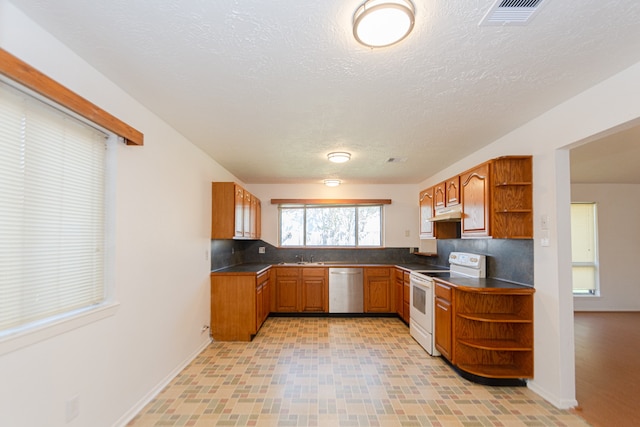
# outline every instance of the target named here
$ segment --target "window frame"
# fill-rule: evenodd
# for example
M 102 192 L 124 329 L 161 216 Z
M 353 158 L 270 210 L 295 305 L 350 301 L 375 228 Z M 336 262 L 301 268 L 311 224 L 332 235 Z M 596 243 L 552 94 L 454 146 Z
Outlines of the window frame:
M 108 134 L 106 161 L 110 166 L 106 170 L 104 195 L 105 199 L 104 240 L 104 290 L 105 296 L 101 303 L 73 310 L 6 330 L 0 337 L 0 356 L 114 315 L 120 305 L 116 298 L 116 293 L 114 277 L 115 265 L 115 188 L 116 184 L 115 165 L 117 146 L 116 141 L 120 140 L 128 145 L 142 146 L 144 138 L 143 134 L 50 78 L 19 59 L 0 48 L 0 80 L 14 87 L 60 111 Z
M 374 200 L 359 202 L 351 200 L 329 200 L 325 201 L 313 200 L 289 203 L 278 203 L 278 247 L 283 248 L 345 249 L 377 249 L 384 248 L 384 205 L 387 204 L 384 200 Z M 324 208 L 354 208 L 355 212 L 355 222 L 354 233 L 355 245 L 307 245 L 307 209 L 322 209 Z M 359 245 L 359 234 L 358 207 L 378 207 L 380 210 L 380 245 Z M 299 209 L 303 210 L 303 232 L 302 245 L 282 245 L 282 213 L 283 209 Z

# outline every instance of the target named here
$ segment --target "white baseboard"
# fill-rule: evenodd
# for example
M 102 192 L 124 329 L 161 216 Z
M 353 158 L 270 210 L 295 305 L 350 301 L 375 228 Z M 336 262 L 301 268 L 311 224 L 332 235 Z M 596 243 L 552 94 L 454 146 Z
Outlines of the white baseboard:
M 213 341 L 210 339 L 205 342 L 194 352 L 173 370 L 158 384 L 151 390 L 137 403 L 131 408 L 118 420 L 113 424 L 113 427 L 124 427 L 154 398 L 191 362 Z
M 529 389 L 530 389 L 547 401 L 559 409 L 570 409 L 578 406 L 577 400 L 573 399 L 560 399 L 550 394 L 543 389 L 537 386 L 535 382 L 529 382 L 527 385 Z

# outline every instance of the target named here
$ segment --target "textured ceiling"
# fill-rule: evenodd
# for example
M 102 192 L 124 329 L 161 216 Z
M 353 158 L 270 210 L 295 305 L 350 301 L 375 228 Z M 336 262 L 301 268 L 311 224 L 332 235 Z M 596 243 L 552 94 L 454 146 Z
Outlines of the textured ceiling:
M 206 0 L 120 0 L 98 1 L 74 0 L 11 0 L 16 6 L 246 183 L 317 182 L 335 176 L 347 183 L 417 183 L 561 102 L 640 60 L 640 2 L 633 0 L 549 0 L 528 26 L 478 26 L 493 0 L 416 0 L 416 27 L 406 40 L 392 47 L 371 50 L 357 44 L 352 36 L 351 17 L 363 0 Z M 352 162 L 335 166 L 326 161 L 327 152 L 345 149 L 353 154 Z M 406 163 L 387 163 L 389 157 L 407 157 Z

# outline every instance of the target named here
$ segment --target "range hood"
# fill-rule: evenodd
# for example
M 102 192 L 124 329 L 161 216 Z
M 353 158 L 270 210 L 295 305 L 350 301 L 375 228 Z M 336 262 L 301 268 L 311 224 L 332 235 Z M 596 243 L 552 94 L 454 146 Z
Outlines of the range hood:
M 429 219 L 429 221 L 434 222 L 460 222 L 462 217 L 461 206 L 457 205 L 450 208 L 447 208 L 436 211 L 436 215 Z

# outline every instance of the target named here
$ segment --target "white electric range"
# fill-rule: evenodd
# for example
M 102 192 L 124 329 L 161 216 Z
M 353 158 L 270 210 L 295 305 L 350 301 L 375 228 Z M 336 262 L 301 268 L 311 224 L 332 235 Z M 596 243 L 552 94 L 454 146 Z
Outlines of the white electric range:
M 451 252 L 449 256 L 450 269 L 433 269 L 415 270 L 410 273 L 410 334 L 430 355 L 439 357 L 440 353 L 435 349 L 434 338 L 434 277 L 448 278 L 453 277 L 475 277 L 479 278 L 486 277 L 486 257 L 483 255 L 459 252 Z

